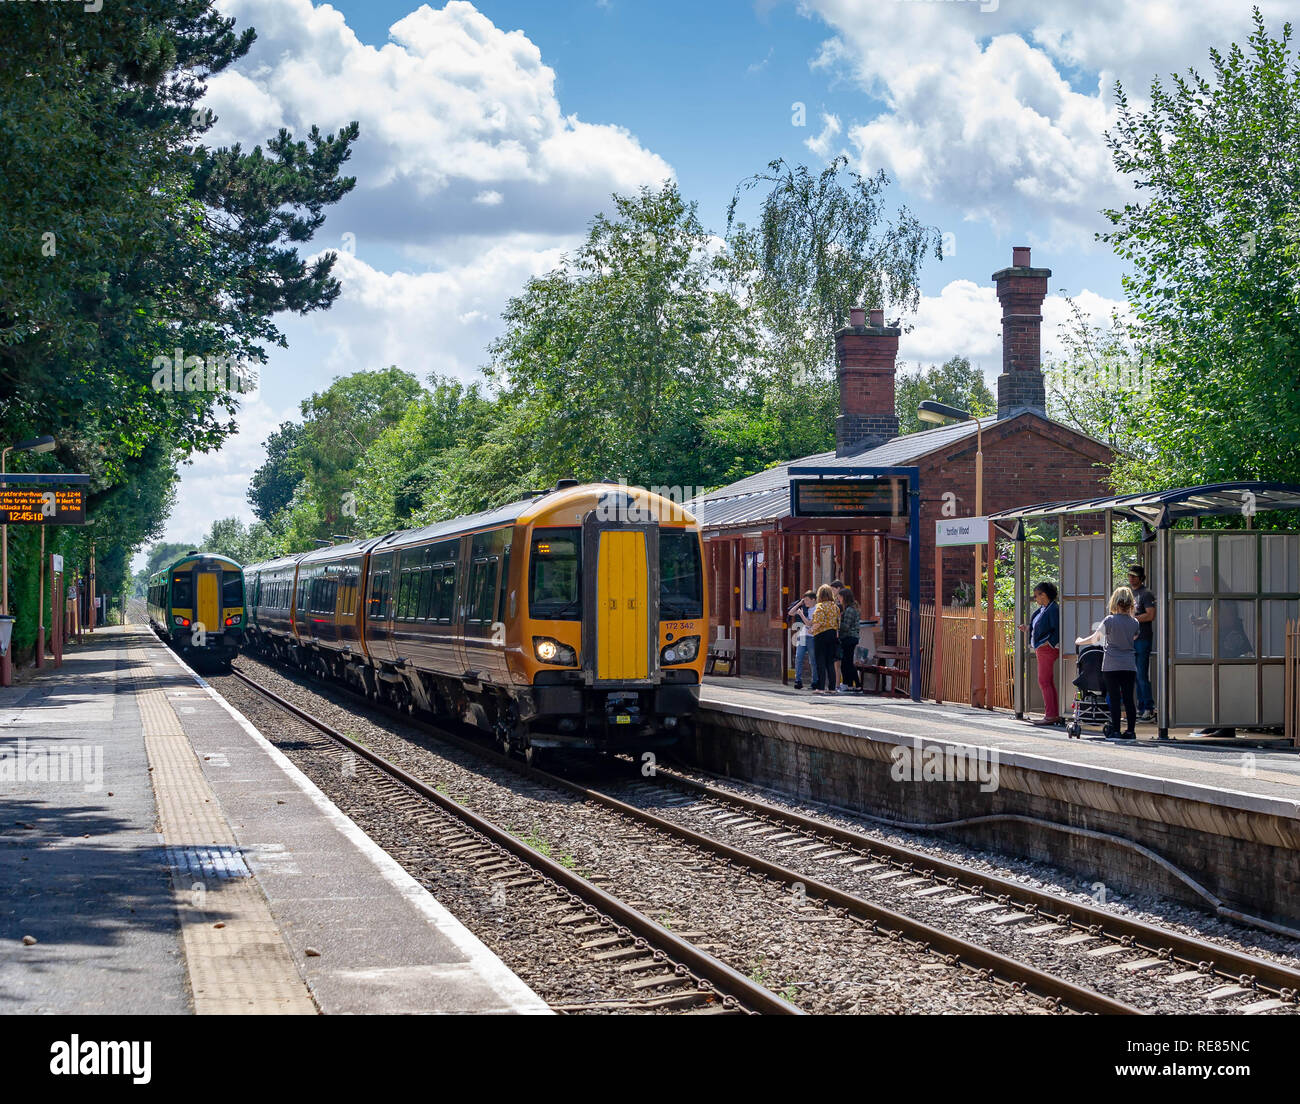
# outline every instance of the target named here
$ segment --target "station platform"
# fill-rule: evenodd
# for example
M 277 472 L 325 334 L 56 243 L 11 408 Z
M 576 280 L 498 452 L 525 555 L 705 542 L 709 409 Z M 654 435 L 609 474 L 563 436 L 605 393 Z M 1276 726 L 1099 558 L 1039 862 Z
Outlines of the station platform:
M 142 626 L 101 629 L 65 653 L 64 664 L 0 692 L 0 1013 L 131 1014 L 547 1013 L 548 1006 L 243 718 Z
M 1138 741 L 1107 740 L 1090 733 L 1071 740 L 1062 728 L 1038 728 L 1005 713 L 872 695 L 816 695 L 772 682 L 739 676 L 706 678 L 692 754 L 700 766 L 791 794 L 881 818 L 900 827 L 972 838 L 998 850 L 1060 864 L 1124 891 L 1165 893 L 1225 914 L 1241 912 L 1300 928 L 1300 756 L 1294 748 L 1158 741 L 1154 726 L 1139 729 Z M 953 777 L 964 762 L 973 778 Z

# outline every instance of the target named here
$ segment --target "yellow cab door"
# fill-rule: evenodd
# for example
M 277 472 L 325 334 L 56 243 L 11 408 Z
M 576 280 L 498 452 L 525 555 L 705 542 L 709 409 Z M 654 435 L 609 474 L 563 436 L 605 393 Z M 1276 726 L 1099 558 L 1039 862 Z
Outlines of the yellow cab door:
M 195 620 L 202 623 L 208 633 L 220 634 L 223 630 L 221 603 L 221 571 L 202 570 L 197 573 L 196 584 Z
M 648 598 L 648 568 L 645 532 L 636 531 L 604 530 L 599 535 L 596 624 L 597 636 L 597 678 L 601 680 L 628 679 L 643 679 L 649 676 L 647 624 Z

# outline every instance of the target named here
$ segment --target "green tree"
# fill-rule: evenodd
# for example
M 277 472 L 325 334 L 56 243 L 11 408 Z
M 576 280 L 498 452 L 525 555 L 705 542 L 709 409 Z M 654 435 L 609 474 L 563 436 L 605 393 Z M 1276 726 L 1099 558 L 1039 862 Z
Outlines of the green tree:
M 294 422 L 285 422 L 269 435 L 265 443 L 267 458 L 250 479 L 247 498 L 257 518 L 264 523 L 269 523 L 288 506 L 304 473 L 294 451 L 302 438 L 302 424 Z
M 397 424 L 422 391 L 417 379 L 394 366 L 378 371 L 363 371 L 335 379 L 326 390 L 314 394 L 301 405 L 304 420 L 284 461 L 272 455 L 254 476 L 254 482 L 270 483 L 269 470 L 295 468 L 301 473 L 287 508 L 271 519 L 271 526 L 291 548 L 308 548 L 314 539 L 330 539 L 337 534 L 357 535 L 363 502 L 360 482 L 364 469 L 361 460 L 383 432 Z
M 910 372 L 905 370 L 898 373 L 896 379 L 896 410 L 901 434 L 908 434 L 932 427 L 921 422 L 916 414 L 919 403 L 926 400 L 936 400 L 968 411 L 977 416 L 996 415 L 997 403 L 980 370 L 973 367 L 966 356 L 954 356 L 943 364 Z
M 1249 478 L 1300 481 L 1300 395 L 1296 367 L 1300 349 L 1300 231 L 1295 199 L 1300 187 L 1300 68 L 1292 52 L 1290 23 L 1273 39 L 1257 9 L 1246 49 L 1234 44 L 1226 54 L 1211 50 L 1212 78 L 1193 71 L 1152 83 L 1148 108 L 1137 108 L 1117 84 L 1118 120 L 1107 139 L 1116 168 L 1130 178 L 1138 195 L 1121 209 L 1105 211 L 1114 229 L 1102 236 L 1134 270 L 1123 282 L 1135 317 L 1132 338 L 1148 372 L 1150 401 L 1137 430 L 1147 449 L 1116 467 L 1122 484 L 1160 487 Z
M 1129 338 L 1128 328 L 1115 313 L 1106 325 L 1095 325 L 1072 300 L 1068 300 L 1072 313 L 1059 334 L 1064 352 L 1045 366 L 1048 413 L 1051 417 L 1111 447 L 1127 482 L 1114 481 L 1118 489 L 1136 491 L 1148 484 L 1145 472 L 1152 453 L 1142 429 L 1152 413 L 1147 371 Z
M 60 445 L 47 470 L 82 470 L 91 475 L 86 527 L 56 538 L 74 566 L 85 566 L 94 543 L 101 592 L 126 585 L 130 551 L 159 533 L 174 491 L 175 466 L 197 452 L 216 447 L 232 431 L 240 397 L 231 373 L 243 379 L 265 358 L 265 345 L 285 343 L 274 315 L 328 308 L 338 293 L 331 253 L 306 263 L 297 252 L 318 230 L 326 209 L 354 185 L 340 174 L 358 130 L 354 124 L 331 136 L 312 128 L 302 141 L 283 131 L 255 150 L 208 148 L 202 140 L 214 120 L 196 108 L 209 78 L 246 54 L 255 36 L 218 13 L 212 0 L 138 0 L 86 15 L 70 5 L 0 5 L 5 62 L 0 69 L 0 323 L 0 441 L 52 433 Z M 35 558 L 25 554 L 12 565 L 18 649 L 34 636 Z M 181 368 L 201 357 L 206 364 L 200 386 L 164 387 L 157 371 L 180 350 Z
M 801 372 L 831 376 L 834 332 L 847 324 L 850 307 L 861 305 L 911 312 L 919 301 L 919 275 L 927 254 L 942 259 L 940 232 L 922 224 L 903 206 L 891 214 L 887 202 L 888 176 L 882 170 L 866 177 L 848 168 L 848 159 L 840 155 L 816 175 L 804 165 L 792 166 L 783 159 L 773 160 L 765 171 L 742 181 L 730 203 L 725 236 L 741 281 L 750 287 L 770 342 L 766 365 L 784 377 Z M 753 190 L 765 190 L 756 225 L 748 225 L 737 218 L 742 195 Z
M 644 484 L 693 485 L 703 481 L 698 448 L 703 420 L 744 391 L 758 346 L 755 323 L 734 293 L 726 261 L 674 184 L 642 189 L 636 196 L 615 196 L 613 217 L 597 216 L 583 245 L 553 272 L 535 279 L 506 307 L 506 332 L 493 345 L 489 375 L 501 390 L 510 437 L 489 443 L 497 460 L 513 456 L 514 478 L 490 466 L 491 482 L 479 484 L 482 499 L 494 501 L 518 490 L 523 476 L 546 485 L 557 477 L 620 478 Z

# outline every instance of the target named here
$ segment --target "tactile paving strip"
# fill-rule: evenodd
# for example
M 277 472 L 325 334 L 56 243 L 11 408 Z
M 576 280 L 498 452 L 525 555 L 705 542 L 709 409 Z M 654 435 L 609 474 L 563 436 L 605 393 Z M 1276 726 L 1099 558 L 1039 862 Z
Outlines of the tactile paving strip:
M 184 734 L 178 716 L 151 672 L 146 651 L 129 646 L 159 819 L 170 863 L 195 1013 L 200 1014 L 313 1014 L 317 1011 L 261 891 L 245 865 L 230 828 Z

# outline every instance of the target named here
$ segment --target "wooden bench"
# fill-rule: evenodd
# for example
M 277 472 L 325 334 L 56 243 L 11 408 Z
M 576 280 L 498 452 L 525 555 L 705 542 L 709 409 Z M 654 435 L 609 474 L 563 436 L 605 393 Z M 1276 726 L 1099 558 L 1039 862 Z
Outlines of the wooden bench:
M 877 692 L 894 696 L 910 696 L 910 654 L 907 648 L 888 646 L 881 646 L 877 650 L 871 664 L 854 663 L 860 672 L 876 674 L 877 678 Z M 899 690 L 899 680 L 904 680 L 905 690 Z
M 705 675 L 714 675 L 716 663 L 721 660 L 727 664 L 726 675 L 735 675 L 737 666 L 736 659 L 736 642 L 734 638 L 722 638 L 711 641 L 708 648 L 705 671 Z

